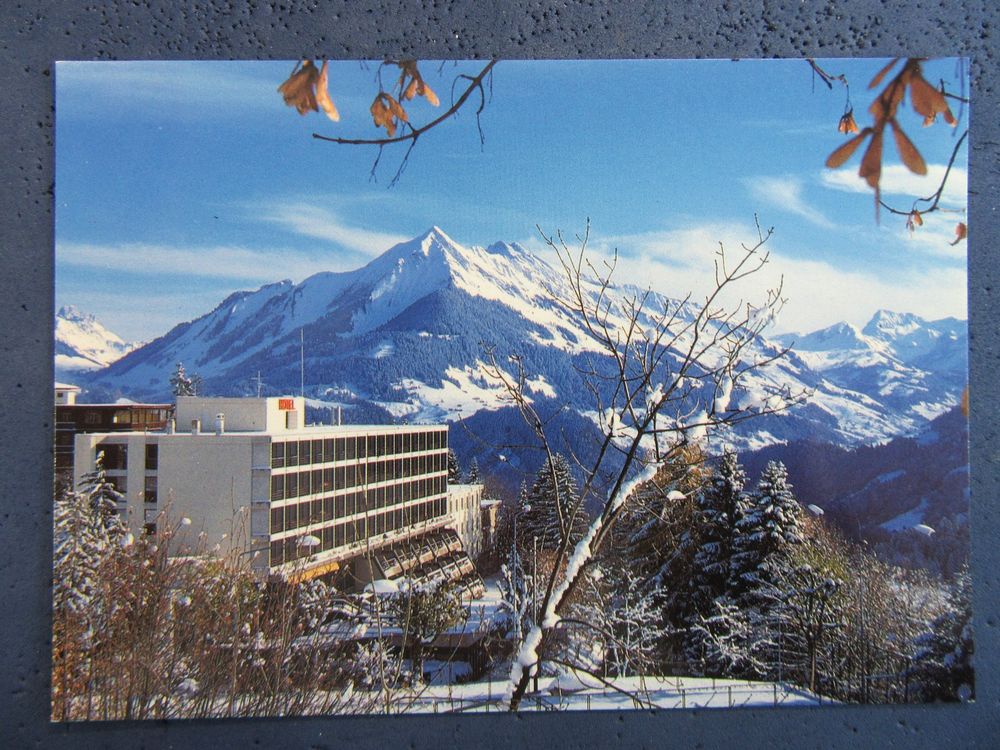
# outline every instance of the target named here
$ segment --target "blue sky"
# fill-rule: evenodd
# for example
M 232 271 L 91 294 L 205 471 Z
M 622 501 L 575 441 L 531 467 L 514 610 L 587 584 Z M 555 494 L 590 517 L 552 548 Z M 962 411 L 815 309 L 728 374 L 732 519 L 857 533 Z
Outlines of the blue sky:
M 69 62 L 56 65 L 56 302 L 91 312 L 125 339 L 150 339 L 211 309 L 230 292 L 286 278 L 298 281 L 317 271 L 354 269 L 392 245 L 437 224 L 463 245 L 515 240 L 543 252 L 535 225 L 573 235 L 590 219 L 594 253 L 620 252 L 620 278 L 676 296 L 706 290 L 719 241 L 730 247 L 754 240 L 754 216 L 775 229 L 768 268 L 748 296 L 783 277 L 787 306 L 775 330 L 810 330 L 844 319 L 862 325 L 878 307 L 915 312 L 929 318 L 966 315 L 966 247 L 948 245 L 965 206 L 966 152 L 963 146 L 942 204 L 957 211 L 934 216 L 910 236 L 901 218 L 887 215 L 876 225 L 872 194 L 856 176 L 860 152 L 841 171 L 824 169 L 823 160 L 845 138 L 835 130 L 846 100 L 842 86 L 829 91 L 802 61 L 503 61 L 496 66 L 481 124 L 486 141 L 481 147 L 472 108 L 420 139 L 397 186 L 388 188 L 404 147 L 385 149 L 375 183 L 369 178 L 375 150 L 317 142 L 310 134 L 375 136 L 368 109 L 376 90 L 377 63 L 331 62 L 330 92 L 343 117 L 335 124 L 316 112 L 301 118 L 275 91 L 292 70 L 291 62 Z M 887 142 L 883 190 L 892 204 L 908 208 L 913 196 L 933 193 L 957 134 L 941 122 L 925 130 L 908 106 L 899 119 L 931 168 L 927 179 L 908 174 Z M 858 125 L 867 124 L 868 83 L 882 60 L 820 61 L 829 72 L 847 74 Z M 476 72 L 481 63 L 423 63 L 420 68 L 446 108 L 455 74 Z M 927 62 L 924 77 L 957 86 L 956 60 Z M 431 119 L 440 112 L 419 100 L 408 107 L 415 123 Z

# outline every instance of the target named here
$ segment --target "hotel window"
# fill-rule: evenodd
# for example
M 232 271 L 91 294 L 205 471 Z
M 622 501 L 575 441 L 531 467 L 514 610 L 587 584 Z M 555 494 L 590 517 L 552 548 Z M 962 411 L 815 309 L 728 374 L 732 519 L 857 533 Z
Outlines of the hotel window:
M 123 444 L 109 443 L 100 443 L 97 448 L 98 455 L 103 453 L 103 458 L 102 465 L 105 470 L 123 470 L 127 469 L 127 445 Z
M 285 475 L 285 498 L 293 498 L 298 496 L 298 477 L 296 473 L 293 473 Z
M 100 412 L 96 411 L 87 411 L 84 416 L 84 425 L 95 425 L 100 423 Z
M 121 409 L 115 411 L 113 415 L 112 422 L 113 424 L 122 425 L 126 425 L 131 424 L 130 411 L 127 409 Z
M 286 460 L 285 465 L 290 467 L 298 465 L 298 442 L 292 441 L 285 444 L 285 448 Z
M 335 452 L 335 439 L 329 438 L 324 440 L 323 458 L 324 462 L 331 462 L 334 460 Z
M 322 499 L 323 508 L 322 517 L 325 522 L 335 518 L 334 508 L 335 502 L 333 497 L 327 497 Z
M 358 457 L 357 448 L 357 442 L 356 438 L 352 437 L 345 440 L 338 440 L 337 456 L 339 461 L 342 454 L 340 444 L 344 445 L 346 459 L 352 460 Z
M 333 531 L 333 527 L 325 527 L 322 531 L 322 547 L 323 551 L 331 549 L 334 545 L 333 540 L 334 536 Z
M 158 445 L 154 443 L 150 443 L 145 445 L 145 469 L 148 471 L 156 470 L 158 467 Z
M 285 465 L 285 447 L 284 443 L 272 443 L 271 448 L 271 468 L 283 468 Z
M 311 492 L 311 480 L 310 482 L 311 475 L 309 471 L 299 472 L 299 496 L 309 495 Z
M 345 545 L 346 531 L 346 527 L 344 524 L 340 524 L 334 527 L 334 543 L 337 547 Z M 353 542 L 353 539 L 349 540 Z
M 322 484 L 322 479 L 323 473 L 322 469 L 313 469 L 311 483 L 313 493 L 319 493 L 323 491 Z
M 345 488 L 345 469 L 343 466 L 339 466 L 334 469 L 335 483 L 335 490 L 341 490 Z
M 144 502 L 148 504 L 153 504 L 157 503 L 157 476 L 146 476 L 144 479 Z
M 311 523 L 318 523 L 323 520 L 322 509 L 322 500 L 317 499 L 310 502 L 311 507 L 310 511 L 311 515 Z
M 275 475 L 271 477 L 271 500 L 275 501 L 284 499 L 284 476 L 280 475 Z
M 156 523 L 154 522 L 144 524 L 143 529 L 143 534 L 146 536 L 155 536 L 156 532 Z
M 284 530 L 284 510 L 281 508 L 272 508 L 270 512 L 270 533 L 272 534 L 279 533 Z
M 322 470 L 322 492 L 332 492 L 334 489 L 334 468 L 326 468 Z
M 345 536 L 345 543 L 349 544 L 354 542 L 357 539 L 364 539 L 364 532 L 359 533 L 356 523 L 349 523 L 336 528 L 343 529 Z
M 290 530 L 296 528 L 299 524 L 298 509 L 297 505 L 293 504 L 285 507 L 285 530 Z
M 310 440 L 299 441 L 299 465 L 308 465 L 310 462 Z
M 339 496 L 335 498 L 335 517 L 340 518 L 344 517 L 348 514 L 346 508 L 346 500 L 345 496 Z
M 313 440 L 311 447 L 311 456 L 313 464 L 318 464 L 323 462 L 323 440 Z

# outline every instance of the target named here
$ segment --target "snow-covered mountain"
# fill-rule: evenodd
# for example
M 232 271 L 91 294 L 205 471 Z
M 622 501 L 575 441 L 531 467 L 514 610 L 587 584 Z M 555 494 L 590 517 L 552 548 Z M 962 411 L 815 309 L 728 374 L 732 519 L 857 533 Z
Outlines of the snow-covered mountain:
M 59 308 L 55 318 L 55 366 L 57 379 L 71 377 L 81 372 L 97 370 L 106 367 L 135 348 L 136 344 L 125 342 L 117 335 L 105 327 L 92 315 L 83 313 L 73 306 L 69 305 Z
M 92 375 L 88 387 L 98 397 L 164 398 L 168 392 L 168 378 L 178 360 L 204 379 L 207 392 L 234 394 L 256 392 L 250 379 L 261 372 L 267 392 L 298 391 L 300 375 L 300 334 L 304 343 L 306 392 L 314 405 L 347 404 L 369 419 L 390 415 L 415 421 L 475 419 L 486 431 L 508 423 L 499 386 L 483 374 L 486 347 L 492 347 L 501 363 L 511 354 L 519 355 L 529 376 L 527 386 L 536 400 L 567 406 L 573 415 L 592 424 L 596 413 L 592 395 L 581 383 L 580 370 L 608 365 L 582 321 L 552 300 L 570 294 L 563 274 L 518 244 L 462 247 L 436 226 L 412 240 L 394 246 L 362 268 L 346 273 L 319 273 L 298 284 L 286 281 L 232 294 L 208 314 L 180 326 Z M 732 438 L 746 448 L 805 437 L 840 444 L 879 442 L 898 434 L 915 432 L 940 404 L 955 403 L 965 379 L 963 370 L 943 374 L 920 368 L 940 361 L 965 362 L 964 327 L 955 322 L 962 335 L 922 338 L 921 320 L 901 315 L 893 328 L 888 313 L 872 322 L 886 324 L 873 334 L 844 329 L 842 336 L 813 334 L 802 351 L 748 376 L 723 407 L 759 400 L 784 387 L 812 389 L 811 399 L 786 415 L 763 417 Z M 680 319 L 691 319 L 697 308 L 654 293 L 650 308 L 676 310 Z M 747 359 L 773 356 L 781 343 L 761 339 L 746 354 Z M 598 295 L 597 285 L 584 283 L 584 294 Z M 637 290 L 616 287 L 611 294 L 628 295 Z M 905 358 L 895 349 L 906 349 L 912 356 Z
M 967 323 L 953 318 L 927 321 L 913 314 L 879 310 L 861 330 L 845 321 L 809 334 L 788 334 L 777 336 L 776 340 L 791 347 L 806 364 L 838 387 L 867 394 L 911 418 L 933 419 L 957 404 L 965 384 L 967 369 Z

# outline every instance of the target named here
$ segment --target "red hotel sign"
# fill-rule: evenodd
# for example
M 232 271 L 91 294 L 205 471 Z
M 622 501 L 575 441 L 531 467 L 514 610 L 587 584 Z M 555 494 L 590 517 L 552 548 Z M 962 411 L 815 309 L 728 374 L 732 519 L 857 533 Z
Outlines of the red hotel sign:
M 279 410 L 295 410 L 294 399 L 288 398 L 280 398 L 278 401 L 278 406 Z

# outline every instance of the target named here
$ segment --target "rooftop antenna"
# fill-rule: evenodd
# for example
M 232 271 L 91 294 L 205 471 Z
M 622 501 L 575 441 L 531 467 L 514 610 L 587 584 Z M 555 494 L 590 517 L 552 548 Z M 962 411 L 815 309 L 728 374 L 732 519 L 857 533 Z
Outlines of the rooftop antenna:
M 304 398 L 304 328 L 300 328 L 300 396 Z
M 258 399 L 262 397 L 262 387 L 263 383 L 260 371 L 258 369 L 257 375 L 251 378 L 251 382 L 256 383 L 257 391 L 257 397 Z

